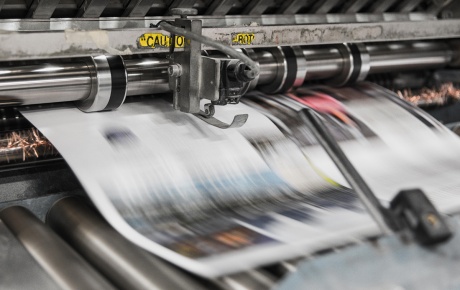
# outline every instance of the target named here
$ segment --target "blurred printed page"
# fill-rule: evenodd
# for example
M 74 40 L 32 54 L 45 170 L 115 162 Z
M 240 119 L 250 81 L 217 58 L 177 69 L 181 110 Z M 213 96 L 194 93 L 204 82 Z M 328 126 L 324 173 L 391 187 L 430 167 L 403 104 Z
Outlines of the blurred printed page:
M 138 245 L 195 273 L 205 276 L 216 276 L 248 269 L 264 264 L 300 256 L 335 245 L 339 245 L 378 233 L 378 229 L 354 194 L 348 190 L 335 187 L 320 177 L 312 168 L 300 149 L 282 134 L 274 124 L 261 114 L 242 104 L 220 108 L 216 115 L 221 120 L 230 121 L 235 114 L 249 113 L 248 122 L 240 129 L 217 129 L 189 114 L 173 111 L 170 104 L 162 100 L 145 99 L 125 104 L 117 111 L 86 114 L 75 108 L 41 109 L 22 112 L 56 147 L 74 171 L 88 194 L 103 215 L 119 232 Z
M 322 110 L 320 115 L 350 160 L 382 203 L 388 204 L 398 192 L 404 189 L 421 188 L 442 213 L 452 213 L 460 211 L 460 139 L 454 134 L 423 111 L 400 100 L 397 95 L 376 85 L 365 83 L 343 88 L 320 87 L 315 89 L 299 91 L 297 95 L 306 103 L 313 103 L 314 98 L 323 97 L 334 98 L 340 101 L 341 115 Z M 305 141 L 304 151 L 316 166 L 334 180 L 342 184 L 347 184 L 322 148 L 317 143 L 309 144 Z

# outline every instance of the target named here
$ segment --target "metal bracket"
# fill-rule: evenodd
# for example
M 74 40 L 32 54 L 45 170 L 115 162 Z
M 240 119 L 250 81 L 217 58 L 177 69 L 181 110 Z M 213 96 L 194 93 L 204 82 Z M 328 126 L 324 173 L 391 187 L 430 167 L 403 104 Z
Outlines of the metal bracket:
M 246 122 L 248 118 L 248 114 L 243 114 L 237 115 L 235 116 L 230 124 L 228 124 L 217 119 L 213 117 L 206 117 L 200 113 L 201 114 L 194 114 L 195 116 L 201 120 L 202 120 L 211 125 L 217 127 L 221 129 L 238 128 L 243 126 Z
M 214 114 L 214 105 L 236 104 L 247 89 L 249 85 L 249 81 L 244 78 L 246 66 L 241 61 L 232 59 L 202 56 L 201 44 L 196 38 L 186 39 L 183 52 L 174 52 L 175 40 L 175 35 L 171 32 L 170 64 L 168 69 L 169 77 L 169 84 L 170 88 L 173 92 L 173 105 L 174 109 L 193 114 L 207 123 L 222 129 L 240 127 L 246 122 L 248 116 L 240 115 L 236 116 L 231 124 L 227 124 L 212 117 Z M 175 19 L 174 26 L 180 27 L 186 30 L 184 36 L 189 32 L 198 37 L 201 36 L 202 26 L 201 20 L 187 19 L 187 15 L 196 14 L 196 10 L 192 9 L 186 9 L 176 8 L 171 10 L 171 14 L 176 15 L 180 15 L 181 18 Z M 212 103 L 205 105 L 205 111 L 200 111 L 200 99 L 207 99 Z

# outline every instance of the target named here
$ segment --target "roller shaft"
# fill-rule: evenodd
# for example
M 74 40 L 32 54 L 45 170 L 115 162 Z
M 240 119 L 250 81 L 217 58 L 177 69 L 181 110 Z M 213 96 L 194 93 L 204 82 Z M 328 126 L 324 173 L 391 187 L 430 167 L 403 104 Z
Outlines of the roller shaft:
M 106 223 L 98 214 L 82 201 L 74 197 L 69 197 L 60 200 L 51 208 L 47 216 L 47 223 L 100 271 L 121 289 L 195 289 L 199 290 L 204 288 L 196 282 L 184 274 L 163 261 L 142 250 L 127 240 Z
M 15 103 L 24 105 L 70 101 L 80 101 L 89 98 L 97 79 L 94 66 L 91 61 L 81 60 L 71 63 L 44 63 L 25 66 L 4 66 L 0 71 L 0 104 L 8 104 Z M 369 74 L 407 70 L 425 69 L 443 67 L 450 63 L 454 56 L 454 52 L 446 42 L 425 42 L 411 43 L 375 44 L 368 44 L 363 46 L 368 58 Z M 126 96 L 131 96 L 169 92 L 167 71 L 168 61 L 164 54 L 157 57 L 152 57 L 133 59 L 124 59 L 124 65 L 127 76 Z M 306 62 L 305 81 L 334 79 L 346 72 L 349 59 L 338 46 L 311 46 L 301 48 Z M 283 74 L 282 66 L 286 63 L 275 57 L 270 50 L 261 48 L 254 50 L 253 58 L 260 64 L 260 74 L 257 85 L 265 85 L 270 84 L 280 79 L 279 74 Z
M 115 289 L 94 269 L 63 241 L 50 229 L 44 225 L 41 221 L 25 208 L 17 206 L 13 206 L 2 210 L 0 213 L 0 218 L 4 223 L 23 245 L 33 257 L 62 289 Z

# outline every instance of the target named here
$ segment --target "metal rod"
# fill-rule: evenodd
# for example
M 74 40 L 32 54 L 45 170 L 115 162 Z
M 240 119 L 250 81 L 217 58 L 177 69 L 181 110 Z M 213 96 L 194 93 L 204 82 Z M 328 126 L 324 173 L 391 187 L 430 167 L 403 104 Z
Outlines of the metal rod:
M 135 59 L 128 59 L 124 60 L 128 77 L 127 92 L 127 96 L 144 95 L 155 93 L 163 93 L 169 91 L 168 74 L 167 70 L 168 70 L 169 61 L 164 57 L 147 57 L 149 58 Z
M 303 53 L 305 58 L 307 62 L 307 73 L 304 80 L 315 80 L 332 78 L 338 75 L 342 71 L 344 64 L 343 56 L 340 53 L 339 49 L 334 46 L 317 46 L 311 47 L 305 46 L 307 47 L 303 47 Z
M 56 62 L 36 64 L 24 66 L 1 66 L 0 73 L 0 104 L 7 105 L 14 103 L 25 105 L 84 100 L 90 96 L 92 86 L 96 81 L 93 64 L 83 59 L 72 63 L 67 62 L 63 63 Z M 442 67 L 450 63 L 455 53 L 446 42 L 426 42 L 382 44 L 365 44 L 369 57 L 370 74 L 395 71 L 425 69 Z M 124 60 L 128 78 L 127 89 L 127 96 L 142 95 L 169 92 L 167 67 L 168 69 L 168 61 L 164 54 L 160 54 L 155 57 L 139 58 L 128 58 Z M 307 64 L 306 81 L 332 79 L 342 74 L 345 66 L 346 58 L 336 46 L 315 46 L 301 47 Z M 283 70 L 269 49 L 260 48 L 254 50 L 254 61 L 258 62 L 260 67 L 260 74 L 257 85 L 265 85 L 273 83 L 277 78 L 278 73 Z
M 24 66 L 5 66 L 0 69 L 0 96 L 7 99 L 15 100 L 23 105 L 56 102 L 73 101 L 86 99 L 89 95 L 92 81 L 88 65 L 83 62 L 77 62 L 73 63 L 46 63 Z
M 388 210 L 384 208 L 367 184 L 349 160 L 327 128 L 312 109 L 304 109 L 299 113 L 300 117 L 311 131 L 315 137 L 331 158 L 352 188 L 356 193 L 380 228 L 384 234 L 390 234 L 396 227 Z
M 74 197 L 67 197 L 56 202 L 47 214 L 46 222 L 52 228 L 120 289 L 198 289 L 205 289 L 200 284 L 182 272 L 163 261 L 144 251 L 127 240 L 117 232 L 102 218 L 82 200 Z
M 40 265 L 62 289 L 116 289 L 108 282 L 97 272 L 80 256 L 62 240 L 57 235 L 30 212 L 23 207 L 13 206 L 2 210 L 0 213 L 0 218 L 4 223 Z
M 453 52 L 446 43 L 436 42 L 416 42 L 414 43 L 408 43 L 381 44 L 377 45 L 371 44 L 366 45 L 367 50 L 370 58 L 370 74 L 375 73 L 380 73 L 407 70 L 414 70 L 430 68 L 437 68 L 442 67 L 449 63 L 452 60 Z

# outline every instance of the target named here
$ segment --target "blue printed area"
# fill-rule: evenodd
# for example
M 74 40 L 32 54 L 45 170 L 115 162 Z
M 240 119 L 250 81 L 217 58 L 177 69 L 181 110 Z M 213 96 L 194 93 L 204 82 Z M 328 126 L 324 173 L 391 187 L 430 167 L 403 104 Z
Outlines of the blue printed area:
M 213 200 L 224 198 L 234 197 L 237 198 L 242 195 L 252 196 L 257 195 L 267 196 L 267 190 L 282 194 L 282 190 L 289 187 L 284 180 L 283 180 L 271 170 L 267 170 L 256 173 L 245 175 L 236 175 L 227 177 L 225 176 L 219 179 L 207 180 L 195 180 L 195 188 L 200 192 L 204 194 L 209 198 Z M 237 192 L 241 192 L 241 194 L 236 195 Z M 220 190 L 220 194 L 218 194 Z
M 134 204 L 129 204 L 130 200 L 125 198 L 126 192 L 120 192 L 119 188 L 115 187 L 110 182 L 100 182 L 101 186 L 117 209 L 122 212 L 126 210 L 133 209 L 137 211 L 146 208 L 153 209 L 173 205 L 184 208 L 189 204 L 203 198 L 216 204 L 225 206 L 228 201 L 239 201 L 243 197 L 253 198 L 258 197 L 264 198 L 270 195 L 280 196 L 293 192 L 290 186 L 273 171 L 268 169 L 245 174 L 238 172 L 211 179 L 204 179 L 201 177 L 192 177 L 193 183 L 180 185 L 175 185 L 170 182 L 166 183 L 156 182 L 152 179 L 145 185 L 146 179 L 142 176 L 137 176 L 139 180 L 139 185 L 144 185 L 131 189 L 139 191 L 139 196 L 144 196 L 146 201 L 142 205 Z

